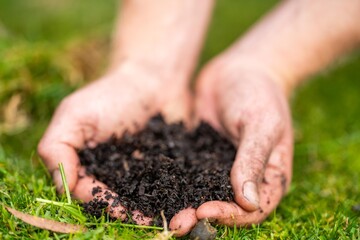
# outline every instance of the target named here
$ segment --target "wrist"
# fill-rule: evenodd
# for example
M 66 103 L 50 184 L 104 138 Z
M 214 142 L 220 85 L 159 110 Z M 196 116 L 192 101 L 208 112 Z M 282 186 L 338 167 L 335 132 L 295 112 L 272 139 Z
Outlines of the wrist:
M 295 87 L 295 81 L 292 80 L 290 76 L 283 74 L 280 69 L 278 69 L 265 61 L 261 58 L 257 57 L 255 53 L 250 54 L 236 53 L 232 53 L 230 54 L 226 53 L 213 61 L 216 63 L 218 69 L 221 69 L 222 74 L 230 74 L 235 71 L 236 73 L 241 72 L 247 74 L 256 75 L 273 82 L 286 97 L 290 97 L 291 94 Z
M 181 74 L 174 73 L 170 77 L 168 73 L 156 65 L 146 62 L 127 58 L 112 66 L 107 73 L 102 79 L 104 81 L 113 81 L 109 83 L 114 89 L 125 88 L 135 89 L 135 95 L 149 95 L 151 100 L 150 102 L 158 106 L 162 106 L 171 99 L 184 95 L 188 90 L 187 79 Z
M 200 52 L 203 40 L 213 4 L 213 0 L 209 1 L 178 0 L 172 1 L 162 0 L 155 3 L 150 2 L 134 1 L 124 1 L 113 38 L 112 55 L 111 62 L 112 68 L 122 64 L 124 60 L 137 62 L 161 74 L 168 81 L 175 82 L 175 80 L 187 84 L 196 66 L 198 56 Z
M 152 61 L 147 61 L 149 60 L 139 58 L 139 59 L 127 57 L 122 57 L 122 58 L 112 62 L 109 67 L 108 74 L 111 74 L 119 71 L 124 72 L 132 72 L 132 76 L 133 74 L 140 76 L 136 79 L 132 79 L 131 81 L 149 81 L 149 78 L 159 88 L 173 88 L 182 89 L 187 87 L 189 83 L 190 78 L 188 73 L 179 69 L 175 69 L 164 66 Z M 144 83 L 145 85 L 150 84 L 148 83 Z

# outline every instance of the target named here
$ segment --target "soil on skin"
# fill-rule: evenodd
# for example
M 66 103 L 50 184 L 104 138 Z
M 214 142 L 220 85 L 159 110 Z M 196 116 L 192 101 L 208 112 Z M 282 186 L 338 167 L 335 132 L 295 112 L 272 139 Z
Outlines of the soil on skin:
M 145 216 L 157 218 L 163 209 L 168 221 L 180 210 L 190 207 L 196 208 L 204 202 L 214 200 L 233 201 L 233 194 L 229 177 L 231 167 L 235 156 L 236 150 L 230 141 L 218 134 L 212 127 L 205 123 L 201 123 L 194 131 L 188 132 L 182 123 L 166 124 L 160 115 L 151 119 L 143 130 L 134 135 L 125 134 L 122 139 L 113 139 L 92 149 L 85 149 L 79 152 L 81 164 L 86 166 L 87 174 L 93 175 L 120 196 L 114 201 L 128 208 L 129 213 L 134 210 L 140 210 Z M 85 205 L 85 211 L 98 217 L 107 205 L 104 201 L 97 199 Z M 102 189 L 94 188 L 93 195 Z M 113 197 L 108 194 L 108 198 Z

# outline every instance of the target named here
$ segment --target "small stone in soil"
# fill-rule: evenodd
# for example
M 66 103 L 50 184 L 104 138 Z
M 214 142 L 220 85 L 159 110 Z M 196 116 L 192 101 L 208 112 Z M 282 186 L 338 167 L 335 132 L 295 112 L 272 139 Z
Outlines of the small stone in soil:
M 209 219 L 203 219 L 199 221 L 193 229 L 190 234 L 190 239 L 193 240 L 212 240 L 216 238 L 217 230 L 213 227 L 211 225 L 208 220 Z
M 355 213 L 356 212 L 360 213 L 360 204 L 358 204 L 353 206 L 352 205 L 352 209 Z

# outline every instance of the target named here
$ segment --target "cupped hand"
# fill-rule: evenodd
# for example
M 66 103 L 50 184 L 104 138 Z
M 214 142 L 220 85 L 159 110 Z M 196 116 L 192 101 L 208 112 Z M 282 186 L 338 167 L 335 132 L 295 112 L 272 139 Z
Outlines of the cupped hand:
M 215 60 L 204 69 L 200 75 L 196 90 L 196 110 L 199 117 L 208 122 L 219 131 L 228 136 L 237 147 L 237 154 L 231 172 L 231 182 L 234 192 L 234 202 L 209 201 L 197 208 L 196 215 L 198 219 L 208 218 L 220 224 L 231 226 L 243 226 L 262 222 L 277 206 L 286 192 L 291 181 L 292 169 L 293 145 L 291 118 L 285 91 L 282 87 L 281 81 L 260 67 L 249 68 L 232 61 L 220 58 Z
M 81 167 L 77 153 L 78 150 L 87 147 L 94 147 L 98 144 L 107 140 L 114 135 L 119 137 L 126 131 L 132 132 L 138 130 L 155 114 L 161 112 L 167 121 L 188 120 L 190 108 L 190 95 L 188 91 L 188 87 L 182 79 L 170 78 L 160 74 L 155 69 L 131 62 L 123 62 L 119 68 L 110 72 L 99 80 L 95 81 L 65 98 L 58 107 L 48 127 L 38 146 L 38 152 L 52 175 L 55 185 L 60 193 L 63 188 L 61 178 L 58 168 L 58 163 L 63 162 L 69 188 L 74 197 L 87 202 L 93 199 L 92 191 L 93 187 L 98 186 L 107 189 L 104 184 L 85 174 L 85 169 Z M 179 213 L 175 219 L 175 224 L 185 222 L 179 230 L 179 235 L 183 235 L 196 223 L 195 210 L 187 208 L 183 214 Z M 124 219 L 127 215 L 123 207 L 119 206 L 108 210 L 113 217 Z M 140 224 L 149 224 L 150 219 L 142 217 L 136 217 L 142 213 L 133 212 L 133 219 Z M 190 211 L 190 221 L 186 220 Z M 105 197 L 102 192 L 99 197 Z

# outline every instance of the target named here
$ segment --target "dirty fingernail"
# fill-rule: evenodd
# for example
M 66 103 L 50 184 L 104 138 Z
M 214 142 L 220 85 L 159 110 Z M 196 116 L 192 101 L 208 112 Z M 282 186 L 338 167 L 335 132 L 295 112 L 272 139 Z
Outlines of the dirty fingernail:
M 257 185 L 253 182 L 252 181 L 248 181 L 244 183 L 243 188 L 243 194 L 246 199 L 257 208 L 259 208 L 259 198 L 257 189 Z
M 55 184 L 56 188 L 58 193 L 62 193 L 63 191 L 63 185 L 61 175 L 59 169 L 56 169 L 53 173 L 52 175 L 54 184 Z

